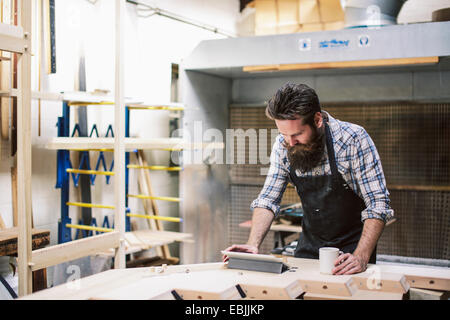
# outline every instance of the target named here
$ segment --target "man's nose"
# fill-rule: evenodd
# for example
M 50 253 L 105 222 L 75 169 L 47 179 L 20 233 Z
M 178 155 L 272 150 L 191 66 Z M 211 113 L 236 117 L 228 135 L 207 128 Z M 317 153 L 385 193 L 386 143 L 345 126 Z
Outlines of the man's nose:
M 296 139 L 293 138 L 289 138 L 289 145 L 292 147 L 296 145 L 298 144 L 296 143 L 298 143 Z

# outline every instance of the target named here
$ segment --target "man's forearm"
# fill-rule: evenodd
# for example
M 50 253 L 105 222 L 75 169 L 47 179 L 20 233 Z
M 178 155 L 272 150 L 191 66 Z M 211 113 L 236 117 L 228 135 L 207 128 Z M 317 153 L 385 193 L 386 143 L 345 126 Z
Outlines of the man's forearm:
M 385 225 L 384 221 L 377 219 L 367 219 L 364 221 L 364 225 L 361 237 L 357 247 L 353 254 L 363 259 L 367 264 L 373 251 L 381 235 Z
M 274 214 L 270 210 L 262 208 L 255 208 L 253 212 L 252 223 L 252 227 L 250 233 L 249 239 L 247 244 L 255 247 L 259 249 L 260 246 L 266 235 L 269 230 L 274 218 Z

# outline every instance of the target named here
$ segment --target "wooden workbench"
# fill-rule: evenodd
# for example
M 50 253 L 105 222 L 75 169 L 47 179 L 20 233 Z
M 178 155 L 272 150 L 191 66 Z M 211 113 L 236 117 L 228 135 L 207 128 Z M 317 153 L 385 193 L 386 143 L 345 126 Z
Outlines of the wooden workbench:
M 89 300 L 173 300 L 177 298 L 193 300 L 220 300 L 249 299 L 287 300 L 300 298 L 309 299 L 372 300 L 402 300 L 411 287 L 426 287 L 430 289 L 450 291 L 450 270 L 443 268 L 434 268 L 382 265 L 369 265 L 366 272 L 354 275 L 335 276 L 319 274 L 319 260 L 291 258 L 286 257 L 284 261 L 291 269 L 281 274 L 232 269 L 228 269 L 227 264 L 219 263 L 111 270 L 27 296 L 23 298 L 27 300 L 40 299 L 59 300 L 63 299 Z

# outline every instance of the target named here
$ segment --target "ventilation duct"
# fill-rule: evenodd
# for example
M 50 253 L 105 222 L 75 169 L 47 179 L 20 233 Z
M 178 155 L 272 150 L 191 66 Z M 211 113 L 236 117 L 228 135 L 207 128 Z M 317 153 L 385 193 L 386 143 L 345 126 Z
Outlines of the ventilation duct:
M 377 27 L 397 24 L 397 17 L 405 1 L 406 0 L 347 0 L 345 3 L 345 20 L 347 28 L 360 27 Z

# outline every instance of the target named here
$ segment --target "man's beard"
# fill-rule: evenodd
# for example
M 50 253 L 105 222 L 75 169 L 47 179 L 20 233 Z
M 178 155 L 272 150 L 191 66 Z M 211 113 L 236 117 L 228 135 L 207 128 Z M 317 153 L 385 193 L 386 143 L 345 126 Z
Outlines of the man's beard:
M 287 149 L 287 153 L 291 168 L 295 170 L 299 169 L 302 172 L 310 171 L 317 166 L 322 159 L 324 154 L 325 146 L 325 142 L 323 130 L 319 130 L 315 128 L 312 129 L 315 131 L 314 136 L 311 142 L 307 144 L 300 144 L 290 147 L 285 141 L 284 145 Z

